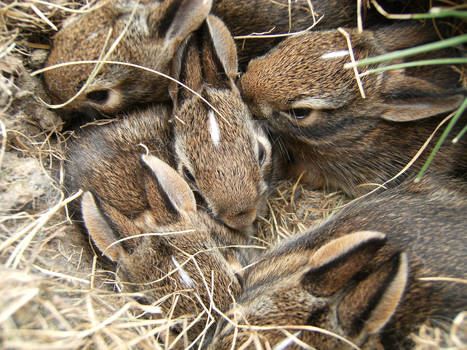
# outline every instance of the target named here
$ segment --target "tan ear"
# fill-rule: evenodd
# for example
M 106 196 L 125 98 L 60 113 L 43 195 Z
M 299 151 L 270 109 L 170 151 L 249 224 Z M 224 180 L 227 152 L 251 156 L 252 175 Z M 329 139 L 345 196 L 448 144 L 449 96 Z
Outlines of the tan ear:
M 465 97 L 461 95 L 456 95 L 454 96 L 426 97 L 420 97 L 411 99 L 397 100 L 392 100 L 390 104 L 386 102 L 384 105 L 386 110 L 381 114 L 381 118 L 391 121 L 402 122 L 413 121 L 430 117 L 443 113 L 449 112 L 459 107 Z
M 162 23 L 170 23 L 165 33 L 164 46 L 171 51 L 175 51 L 179 45 L 187 36 L 201 25 L 208 15 L 212 6 L 212 0 L 166 0 L 167 4 L 167 10 L 164 15 L 164 18 L 159 19 L 159 25 Z
M 85 226 L 91 238 L 101 252 L 112 261 L 118 261 L 120 257 L 124 254 L 123 248 L 119 245 L 110 246 L 117 240 L 112 229 L 102 214 L 95 201 L 94 197 L 91 192 L 88 191 L 83 194 L 81 201 L 81 210 Z
M 400 253 L 393 256 L 390 260 L 385 262 L 378 270 L 372 273 L 343 298 L 337 309 L 339 321 L 346 333 L 352 336 L 362 332 L 368 335 L 374 334 L 380 331 L 387 323 L 396 311 L 404 293 L 407 284 L 408 276 L 408 262 L 406 253 Z
M 398 122 L 412 121 L 426 118 L 451 111 L 459 107 L 464 99 L 464 95 L 444 90 L 431 82 L 418 78 L 405 75 L 402 71 L 392 71 L 385 75 L 381 101 L 376 108 L 382 111 L 380 115 L 382 119 Z
M 217 17 L 213 15 L 208 15 L 207 22 L 214 48 L 219 59 L 227 76 L 232 79 L 238 74 L 238 65 L 236 45 L 232 36 L 225 24 Z
M 184 213 L 192 213 L 196 212 L 196 203 L 193 192 L 189 186 L 175 170 L 162 160 L 152 155 L 142 155 L 141 159 L 150 169 L 175 209 L 179 212 Z
M 313 295 L 326 296 L 331 295 L 348 283 L 349 280 L 369 262 L 376 253 L 378 249 L 382 247 L 386 240 L 386 236 L 382 233 L 374 231 L 361 231 L 355 233 L 349 234 L 333 240 L 320 248 L 312 255 L 309 261 L 310 270 L 304 276 L 302 282 L 303 286 Z
M 172 61 L 171 76 L 175 79 L 186 85 L 197 92 L 201 87 L 203 83 L 203 74 L 198 49 L 192 43 L 192 35 L 189 35 L 179 47 Z M 192 97 L 193 93 L 176 83 L 171 81 L 169 85 L 169 93 L 174 105 L 174 109 L 177 109 L 179 105 L 186 99 Z

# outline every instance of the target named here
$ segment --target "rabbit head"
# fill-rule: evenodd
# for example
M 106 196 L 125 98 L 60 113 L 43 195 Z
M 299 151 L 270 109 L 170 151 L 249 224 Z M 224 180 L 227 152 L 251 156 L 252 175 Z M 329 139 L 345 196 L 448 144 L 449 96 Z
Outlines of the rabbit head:
M 170 312 L 176 318 L 188 317 L 191 321 L 197 316 L 202 314 L 194 326 L 190 329 L 189 336 L 198 334 L 207 324 L 208 310 L 214 305 L 220 310 L 226 310 L 239 290 L 239 283 L 230 264 L 225 258 L 212 237 L 218 238 L 228 231 L 225 226 L 218 224 L 206 213 L 197 211 L 193 193 L 187 183 L 166 163 L 153 155 L 142 155 L 141 161 L 157 180 L 162 193 L 166 196 L 172 208 L 177 213 L 177 217 L 171 224 L 161 225 L 151 220 L 145 220 L 141 235 L 123 237 L 102 205 L 103 201 L 88 191 L 84 193 L 81 202 L 82 217 L 87 230 L 93 242 L 106 257 L 118 264 L 123 275 L 123 284 L 144 294 L 143 303 L 158 303 L 167 316 Z
M 382 183 L 398 173 L 410 160 L 433 131 L 439 121 L 428 118 L 455 109 L 464 99 L 463 94 L 452 88 L 456 82 L 448 89 L 442 86 L 453 77 L 449 68 L 426 68 L 427 74 L 422 78 L 409 69 L 383 72 L 360 77 L 367 97 L 362 99 L 353 71 L 343 66 L 350 61 L 346 38 L 336 30 L 300 34 L 285 40 L 267 54 L 250 62 L 247 72 L 240 78 L 240 87 L 244 98 L 255 116 L 266 119 L 271 129 L 285 139 L 289 151 L 296 162 L 297 172 L 308 171 L 309 181 L 318 187 L 329 185 L 341 189 L 353 197 L 367 191 L 362 185 L 370 183 Z M 432 31 L 419 25 L 404 26 L 400 24 L 360 33 L 353 29 L 349 30 L 355 58 L 360 59 L 384 53 L 388 51 L 422 43 L 430 40 Z M 465 170 L 467 161 L 454 150 L 447 159 L 439 162 L 439 171 L 447 164 L 462 163 Z M 418 164 L 423 164 L 423 156 Z M 362 68 L 361 73 L 369 69 Z
M 88 127 L 77 133 L 75 138 L 67 146 L 65 169 L 65 188 L 71 193 L 81 189 L 92 192 L 100 203 L 102 209 L 111 220 L 122 236 L 127 236 L 142 233 L 142 224 L 147 220 L 154 222 L 167 224 L 174 218 L 174 214 L 167 205 L 163 195 L 159 190 L 157 182 L 141 161 L 139 156 L 146 152 L 165 160 L 170 165 L 174 166 L 171 154 L 171 133 L 169 121 L 170 113 L 169 109 L 162 105 L 155 105 L 150 108 L 130 114 L 125 118 L 106 125 Z M 81 211 L 73 202 L 70 208 L 73 216 Z
M 103 59 L 102 53 L 106 53 L 128 24 L 126 32 L 106 60 L 124 62 L 142 66 L 168 74 L 170 70 L 170 63 L 179 45 L 191 31 L 195 30 L 205 19 L 211 8 L 212 0 L 188 0 L 144 1 L 122 0 L 120 1 L 103 1 L 93 10 L 69 19 L 54 39 L 53 48 L 46 62 L 46 66 L 72 61 L 93 60 Z M 126 109 L 131 105 L 159 101 L 169 100 L 167 89 L 169 80 L 160 76 L 138 68 L 117 64 L 104 64 L 96 76 L 78 97 L 65 107 L 66 109 L 83 111 L 94 110 L 105 115 L 111 115 Z M 92 72 L 95 64 L 78 64 L 50 70 L 44 73 L 44 78 L 55 103 L 63 103 L 78 93 Z
M 233 308 L 226 314 L 228 318 L 223 320 L 218 326 L 211 349 L 229 349 L 232 343 L 254 350 L 255 345 L 280 349 L 299 349 L 303 343 L 318 349 L 350 349 L 349 341 L 363 348 L 378 344 L 378 334 L 394 314 L 406 287 L 408 270 L 406 254 L 395 253 L 393 257 L 364 277 L 355 278 L 365 266 L 371 263 L 372 258 L 385 242 L 385 234 L 373 231 L 360 231 L 330 241 L 317 250 L 310 250 L 303 247 L 279 247 L 267 253 L 258 263 L 244 271 L 242 291 Z
M 205 101 L 186 89 L 178 86 L 171 86 L 171 93 L 174 104 L 174 135 L 175 153 L 178 169 L 196 192 L 198 200 L 217 218 L 230 227 L 239 230 L 244 230 L 251 226 L 258 215 L 265 211 L 265 196 L 272 173 L 272 160 L 271 147 L 267 137 L 259 124 L 252 120 L 251 115 L 232 79 L 237 75 L 237 65 L 236 50 L 232 37 L 223 23 L 211 14 L 201 28 L 186 39 L 174 60 L 174 76 L 203 97 Z
M 366 94 L 366 100 L 361 98 L 353 70 L 344 68 L 345 64 L 350 62 L 348 46 L 345 37 L 337 30 L 310 32 L 292 37 L 284 41 L 264 56 L 251 61 L 246 72 L 241 78 L 240 83 L 243 96 L 252 107 L 254 114 L 267 119 L 279 111 L 296 126 L 305 128 L 324 119 L 337 118 L 341 115 L 360 117 L 367 116 L 395 121 L 406 121 L 424 118 L 454 109 L 460 104 L 461 96 L 446 96 L 447 92 L 426 80 L 410 76 L 406 70 L 397 70 L 363 76 L 361 80 Z M 436 39 L 432 34 L 430 29 L 419 25 L 404 26 L 399 24 L 358 33 L 356 29 L 348 29 L 352 44 L 355 59 L 361 59 L 412 46 Z M 369 68 L 362 68 L 359 73 L 363 73 Z M 441 78 L 433 76 L 434 80 Z

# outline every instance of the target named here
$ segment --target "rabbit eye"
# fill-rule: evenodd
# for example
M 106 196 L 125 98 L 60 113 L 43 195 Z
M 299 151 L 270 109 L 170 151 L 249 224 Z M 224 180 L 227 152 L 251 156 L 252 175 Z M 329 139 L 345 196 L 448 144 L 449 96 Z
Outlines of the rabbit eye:
M 258 142 L 258 161 L 260 166 L 262 166 L 264 163 L 266 159 L 266 152 L 265 148 L 261 142 Z
M 187 181 L 193 184 L 195 184 L 195 179 L 191 172 L 184 166 L 182 171 L 184 176 Z
M 290 115 L 294 118 L 298 120 L 304 119 L 311 113 L 311 109 L 305 108 L 294 108 L 296 109 L 291 109 L 288 111 Z
M 109 91 L 107 90 L 97 90 L 90 92 L 86 95 L 87 99 L 91 100 L 93 102 L 97 103 L 102 104 L 106 102 L 109 96 Z

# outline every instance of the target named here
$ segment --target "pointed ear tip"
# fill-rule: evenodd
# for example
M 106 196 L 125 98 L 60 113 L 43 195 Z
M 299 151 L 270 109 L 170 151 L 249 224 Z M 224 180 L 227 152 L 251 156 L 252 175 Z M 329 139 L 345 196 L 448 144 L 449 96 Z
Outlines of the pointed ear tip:
M 88 205 L 92 203 L 94 206 L 95 204 L 95 200 L 94 196 L 91 191 L 86 191 L 82 194 L 81 203 L 82 208 L 84 204 L 85 205 Z
M 408 256 L 406 252 L 401 252 L 400 255 L 400 265 L 404 270 L 408 272 Z
M 142 153 L 140 158 L 143 162 L 147 163 L 148 159 L 148 155 L 144 153 Z
M 383 233 L 379 231 L 374 231 L 371 230 L 367 231 L 362 231 L 360 232 L 366 235 L 368 239 L 372 239 L 372 238 L 376 239 L 385 240 L 387 236 Z

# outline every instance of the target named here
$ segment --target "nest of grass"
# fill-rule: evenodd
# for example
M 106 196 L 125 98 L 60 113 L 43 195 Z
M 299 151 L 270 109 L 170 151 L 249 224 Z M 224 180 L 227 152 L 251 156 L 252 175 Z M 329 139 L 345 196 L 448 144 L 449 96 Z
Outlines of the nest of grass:
M 49 101 L 40 80 L 30 75 L 31 71 L 42 67 L 50 47 L 50 39 L 60 22 L 70 14 L 87 10 L 93 2 L 56 0 L 50 1 L 11 1 L 0 2 L 0 128 L 1 139 L 0 160 L 0 310 L 0 347 L 7 349 L 46 349 L 127 348 L 150 349 L 167 348 L 171 342 L 168 336 L 168 329 L 180 320 L 165 318 L 157 306 L 142 305 L 135 301 L 139 293 L 123 293 L 115 271 L 101 255 L 94 252 L 87 238 L 72 225 L 65 209 L 67 203 L 80 195 L 66 198 L 61 190 L 65 144 L 70 134 L 62 131 L 62 122 L 56 113 L 44 107 L 39 98 Z M 311 228 L 343 205 L 347 200 L 342 194 L 313 191 L 298 183 L 283 181 L 269 198 L 270 215 L 260 220 L 258 240 L 262 245 L 269 246 L 280 240 Z M 417 349 L 454 348 L 466 348 L 461 336 L 467 332 L 464 312 L 450 325 L 423 325 L 418 334 L 412 334 Z

